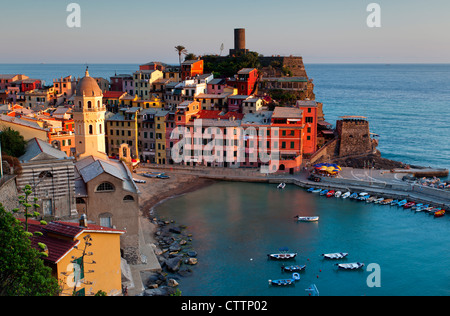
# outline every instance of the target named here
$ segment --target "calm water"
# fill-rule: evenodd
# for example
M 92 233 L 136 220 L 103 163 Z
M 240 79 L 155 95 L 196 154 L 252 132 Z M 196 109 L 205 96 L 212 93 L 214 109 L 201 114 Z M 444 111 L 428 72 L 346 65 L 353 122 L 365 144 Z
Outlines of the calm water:
M 450 254 L 448 250 L 450 225 L 449 217 L 437 218 L 429 215 L 395 207 L 369 204 L 362 202 L 323 197 L 309 193 L 294 185 L 286 186 L 285 190 L 278 190 L 275 185 L 234 183 L 222 182 L 189 194 L 169 200 L 154 209 L 160 218 L 173 219 L 188 226 L 187 230 L 193 233 L 193 247 L 198 253 L 199 264 L 195 266 L 193 276 L 183 279 L 180 286 L 183 295 L 222 296 L 277 296 L 281 295 L 306 296 L 305 288 L 314 282 L 322 295 L 358 296 L 397 295 L 450 295 L 450 272 L 447 268 L 450 263 Z M 301 273 L 301 280 L 292 287 L 270 287 L 267 280 L 286 277 L 291 275 L 281 271 L 282 263 L 267 259 L 267 253 L 275 252 L 281 247 L 287 247 L 291 250 L 299 253 L 293 264 L 307 264 L 306 271 Z M 377 263 L 381 269 L 381 288 L 368 288 L 366 281 L 372 271 L 339 271 L 334 265 L 337 261 L 323 260 L 319 255 L 330 252 L 348 252 L 350 256 L 338 262 L 362 262 L 366 264 Z M 320 215 L 320 222 L 313 223 L 295 222 L 294 215 Z

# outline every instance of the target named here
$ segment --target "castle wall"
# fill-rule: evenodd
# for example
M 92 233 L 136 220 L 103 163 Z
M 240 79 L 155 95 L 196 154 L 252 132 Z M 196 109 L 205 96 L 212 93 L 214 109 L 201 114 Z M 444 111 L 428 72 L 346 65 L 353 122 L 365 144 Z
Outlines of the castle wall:
M 336 126 L 340 141 L 339 156 L 342 157 L 346 156 L 362 154 L 372 152 L 373 148 L 369 128 L 369 122 L 365 120 L 338 120 Z

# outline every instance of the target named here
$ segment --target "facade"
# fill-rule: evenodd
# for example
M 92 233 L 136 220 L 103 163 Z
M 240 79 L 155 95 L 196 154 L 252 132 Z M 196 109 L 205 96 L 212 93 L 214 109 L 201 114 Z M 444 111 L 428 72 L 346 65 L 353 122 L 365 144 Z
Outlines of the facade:
M 203 60 L 186 60 L 188 61 L 184 61 L 181 65 L 181 80 L 183 81 L 187 79 L 191 79 L 197 75 L 202 75 L 204 71 L 204 64 Z
M 18 188 L 23 189 L 28 183 L 33 189 L 33 196 L 38 198 L 37 202 L 41 207 L 40 211 L 43 216 L 54 218 L 69 218 L 76 213 L 75 200 L 74 173 L 74 168 L 73 159 L 70 159 L 66 153 L 53 147 L 45 141 L 37 138 L 34 138 L 28 141 L 25 154 L 18 158 L 22 167 L 22 173 L 16 180 Z
M 318 130 L 318 119 L 319 107 L 316 101 L 305 100 L 307 101 L 297 101 L 296 107 L 302 110 L 303 114 L 304 127 L 302 136 L 303 148 L 303 154 L 307 154 L 311 155 L 316 152 L 318 146 L 317 142 Z
M 116 114 L 106 119 L 106 128 L 107 134 L 106 139 L 108 151 L 107 152 L 109 157 L 118 157 L 121 155 L 120 150 L 122 144 L 126 144 L 130 147 L 131 155 L 133 159 L 139 157 L 138 146 L 138 115 L 141 109 L 138 107 L 132 107 L 130 108 L 120 108 Z
M 122 295 L 120 243 L 120 238 L 124 231 L 92 224 L 55 221 L 43 226 L 38 221 L 28 220 L 29 233 L 41 232 L 43 236 L 38 236 L 31 238 L 32 245 L 40 251 L 38 243 L 46 244 L 48 257 L 44 257 L 44 264 L 52 269 L 52 274 L 58 281 L 61 287 L 61 296 L 92 296 L 101 291 L 105 292 L 109 296 L 117 296 Z M 86 249 L 86 256 L 82 258 L 86 243 L 91 244 Z
M 244 68 L 237 72 L 239 73 L 235 77 L 227 80 L 227 84 L 238 89 L 238 95 L 250 95 L 255 94 L 257 90 L 258 70 L 255 68 Z
M 153 86 L 153 82 L 159 79 L 163 78 L 163 73 L 159 70 L 140 70 L 133 73 L 134 94 L 138 95 L 139 98 L 143 99 L 147 99 L 151 97 Z M 132 93 L 129 94 L 133 95 Z

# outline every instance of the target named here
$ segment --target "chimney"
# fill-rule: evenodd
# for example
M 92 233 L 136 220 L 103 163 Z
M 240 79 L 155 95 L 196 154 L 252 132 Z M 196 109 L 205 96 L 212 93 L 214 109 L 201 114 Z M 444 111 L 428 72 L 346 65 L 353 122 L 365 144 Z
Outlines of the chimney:
M 87 219 L 86 214 L 82 214 L 79 221 L 79 225 L 80 227 L 84 227 L 87 228 Z

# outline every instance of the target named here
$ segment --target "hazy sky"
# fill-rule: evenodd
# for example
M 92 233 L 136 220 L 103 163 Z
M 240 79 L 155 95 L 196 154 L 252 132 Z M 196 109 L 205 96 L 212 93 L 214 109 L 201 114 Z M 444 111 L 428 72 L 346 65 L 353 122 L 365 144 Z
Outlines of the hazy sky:
M 307 63 L 375 62 L 388 63 L 404 62 L 409 63 L 450 63 L 450 0 L 307 0 L 230 0 L 224 1 L 208 0 L 37 0 L 22 0 L 12 1 L 0 0 L 0 28 L 2 32 L 2 42 L 0 50 L 0 63 L 142 63 L 152 61 L 178 63 L 178 57 L 173 46 L 182 45 L 195 54 L 218 53 L 223 42 L 225 55 L 234 45 L 234 28 L 246 28 L 246 48 L 264 55 L 302 55 Z M 71 2 L 77 2 L 81 8 L 81 28 L 69 28 L 66 23 L 67 16 L 66 7 Z M 381 7 L 381 28 L 369 28 L 365 22 L 369 14 L 366 9 L 370 2 L 377 2 Z

